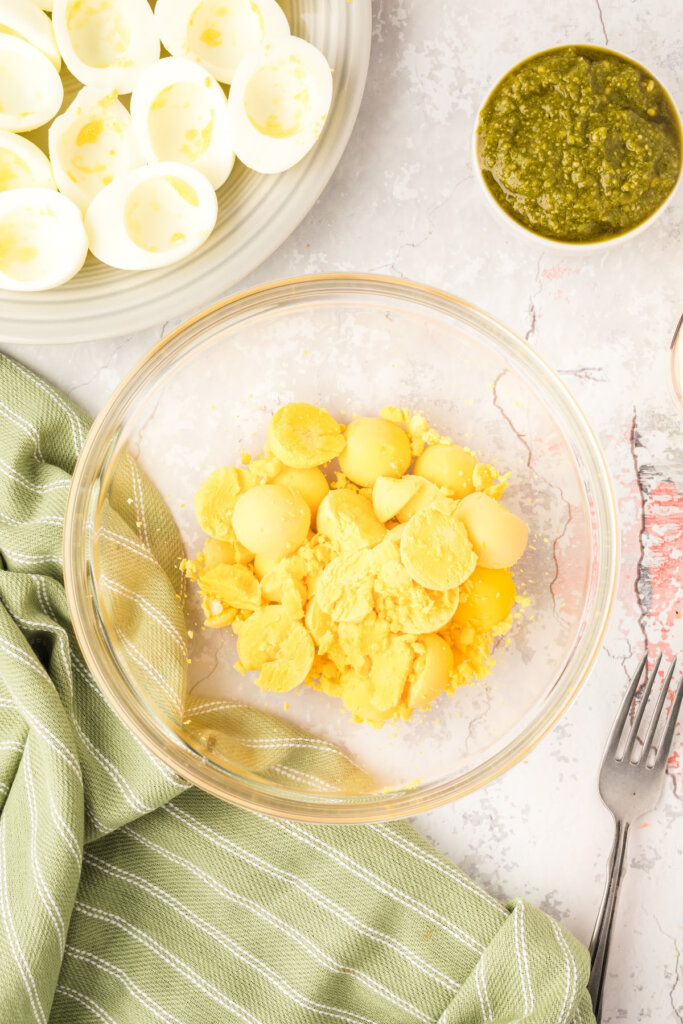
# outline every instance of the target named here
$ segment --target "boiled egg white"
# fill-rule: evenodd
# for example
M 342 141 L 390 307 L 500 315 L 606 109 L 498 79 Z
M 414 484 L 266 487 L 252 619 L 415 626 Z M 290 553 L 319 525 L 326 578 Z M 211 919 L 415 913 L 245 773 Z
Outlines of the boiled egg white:
M 209 236 L 215 225 L 217 214 L 216 193 L 207 178 L 197 170 L 176 162 L 162 162 L 136 169 L 117 179 L 99 193 L 88 208 L 85 221 L 91 251 L 101 261 L 118 269 L 139 270 L 159 268 L 181 260 L 196 250 Z
M 71 73 L 82 83 L 125 94 L 132 91 L 141 71 L 160 57 L 159 37 L 151 8 L 146 0 L 54 0 L 52 20 L 59 50 Z
M 235 155 L 248 167 L 262 173 L 276 173 L 288 169 L 304 157 L 312 147 L 321 133 L 332 100 L 332 74 L 326 58 L 317 48 L 297 36 L 284 39 L 270 40 L 253 49 L 243 60 L 235 72 L 228 99 L 229 122 Z
M 59 74 L 49 59 L 38 49 L 21 38 L 0 31 L 0 129 L 21 132 L 29 131 L 50 121 L 58 111 L 63 101 L 63 87 Z
M 49 159 L 37 145 L 22 136 L 12 132 L 0 130 L 0 192 L 18 188 L 37 187 L 57 189 Z
M 43 52 L 54 65 L 58 72 L 61 67 L 61 59 L 57 46 L 52 24 L 49 17 L 38 7 L 23 0 L 0 0 L 0 31 L 20 37 Z
M 54 120 L 49 129 L 48 138 L 50 158 L 59 189 L 85 211 L 96 194 L 116 178 L 143 163 L 132 127 L 131 116 L 114 92 L 106 92 L 96 87 L 85 86 L 77 95 L 65 112 Z
M 226 96 L 216 80 L 197 63 L 182 58 L 168 57 L 157 62 L 142 73 L 131 98 L 131 114 L 133 126 L 145 160 L 149 163 L 160 161 L 175 161 L 191 166 L 202 172 L 216 189 L 224 183 L 233 167 L 234 159 L 229 133 Z
M 290 31 L 286 16 L 275 0 L 179 0 L 157 0 L 155 10 L 158 32 L 165 47 L 173 56 L 188 57 L 197 60 L 220 82 L 231 83 L 236 67 L 248 51 L 268 38 L 288 36 Z
M 37 291 L 53 288 L 70 279 L 81 269 L 87 254 L 87 239 L 80 212 L 67 197 L 50 188 L 19 188 L 0 193 L 0 288 L 16 291 Z

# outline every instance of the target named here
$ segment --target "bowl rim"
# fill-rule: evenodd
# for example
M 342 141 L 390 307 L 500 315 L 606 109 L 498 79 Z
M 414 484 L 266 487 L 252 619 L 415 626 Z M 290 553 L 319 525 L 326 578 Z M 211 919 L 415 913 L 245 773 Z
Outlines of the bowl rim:
M 122 381 L 94 422 L 75 467 L 67 500 L 63 541 L 65 591 L 75 634 L 92 676 L 116 714 L 146 748 L 181 778 L 212 795 L 246 809 L 290 820 L 324 823 L 367 823 L 397 818 L 433 809 L 482 787 L 525 757 L 562 717 L 586 679 L 600 649 L 616 593 L 620 544 L 616 501 L 606 461 L 594 431 L 563 381 L 528 343 L 481 309 L 440 289 L 388 276 L 346 273 L 301 276 L 252 287 L 218 303 L 179 326 L 150 350 Z M 459 777 L 436 780 L 428 792 L 409 785 L 369 798 L 320 799 L 314 794 L 287 795 L 286 789 L 261 783 L 254 797 L 254 782 L 219 768 L 161 722 L 153 719 L 139 698 L 136 703 L 124 692 L 129 685 L 110 648 L 95 602 L 84 538 L 93 537 L 87 526 L 92 497 L 106 468 L 118 417 L 131 407 L 137 394 L 154 375 L 155 364 L 163 352 L 182 353 L 185 334 L 219 313 L 235 322 L 287 305 L 294 306 L 337 289 L 336 300 L 350 287 L 370 298 L 406 299 L 435 311 L 460 311 L 493 328 L 525 364 L 550 383 L 573 425 L 591 469 L 600 544 L 596 555 L 597 575 L 593 610 L 577 643 L 588 647 L 575 649 L 558 673 L 554 685 L 524 731 Z M 191 335 L 186 344 L 194 344 L 197 338 Z M 569 674 L 569 682 L 563 687 L 560 682 Z
M 471 156 L 475 177 L 487 208 L 497 221 L 506 225 L 520 237 L 533 240 L 534 244 L 546 246 L 569 253 L 577 254 L 595 250 L 604 250 L 621 244 L 640 234 L 654 223 L 670 205 L 678 192 L 683 180 L 683 119 L 670 90 L 660 76 L 653 73 L 637 59 L 610 46 L 582 42 L 561 44 L 535 51 L 512 65 L 498 78 L 487 92 L 475 115 L 471 141 Z M 572 47 L 596 50 L 619 57 L 642 70 L 657 82 L 668 100 L 675 116 L 682 148 L 677 178 L 670 192 L 656 209 L 645 219 L 626 231 L 606 239 L 570 242 L 546 236 L 526 226 L 510 214 L 496 199 L 486 183 L 478 153 L 478 132 L 481 113 L 502 81 L 513 71 L 540 55 L 567 49 Z
M 673 335 L 670 345 L 668 360 L 668 374 L 669 392 L 678 412 L 683 411 L 683 314 L 681 314 Z

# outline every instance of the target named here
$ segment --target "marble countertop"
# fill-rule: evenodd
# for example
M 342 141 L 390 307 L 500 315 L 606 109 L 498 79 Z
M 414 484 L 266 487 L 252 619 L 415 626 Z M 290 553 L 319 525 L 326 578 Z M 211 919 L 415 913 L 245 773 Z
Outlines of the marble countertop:
M 355 132 L 330 185 L 299 229 L 245 284 L 310 272 L 373 271 L 433 284 L 481 306 L 527 339 L 558 371 L 583 408 L 604 446 L 620 506 L 623 549 L 618 598 L 601 653 L 579 696 L 559 724 L 524 761 L 483 790 L 416 819 L 416 827 L 496 895 L 525 896 L 557 918 L 588 942 L 602 891 L 613 826 L 595 788 L 601 753 L 628 678 L 644 648 L 683 653 L 683 411 L 675 407 L 667 386 L 668 345 L 682 309 L 683 192 L 646 234 L 611 250 L 566 257 L 518 238 L 491 219 L 478 197 L 469 161 L 473 115 L 491 83 L 517 60 L 544 47 L 573 42 L 606 44 L 634 56 L 666 81 L 679 107 L 683 107 L 683 42 L 680 0 L 650 0 L 648 4 L 613 0 L 582 0 L 555 5 L 536 0 L 474 5 L 448 0 L 373 0 L 373 52 L 367 90 Z M 603 1021 L 683 1021 L 683 939 L 680 874 L 683 845 L 683 770 L 680 732 L 660 805 L 633 830 L 606 991 Z M 53 381 L 95 414 L 121 379 L 171 324 L 130 337 L 78 346 L 5 348 Z

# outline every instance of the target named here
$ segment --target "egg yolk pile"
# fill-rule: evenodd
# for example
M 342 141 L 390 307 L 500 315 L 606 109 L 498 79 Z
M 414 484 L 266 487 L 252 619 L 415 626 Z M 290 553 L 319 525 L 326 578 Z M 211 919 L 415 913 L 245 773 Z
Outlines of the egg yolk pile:
M 265 453 L 259 457 L 243 456 L 243 465 L 217 468 L 204 480 L 195 497 L 196 520 L 208 536 L 203 551 L 181 567 L 198 584 L 207 628 L 232 627 L 237 637 L 238 671 L 258 671 L 257 684 L 266 691 L 287 692 L 305 683 L 341 700 L 356 719 L 378 727 L 390 719 L 406 719 L 440 695 L 491 671 L 490 649 L 495 637 L 507 631 L 517 597 L 510 568 L 525 551 L 528 533 L 525 523 L 499 502 L 507 483 L 492 466 L 480 463 L 472 452 L 437 434 L 422 415 L 391 407 L 343 426 L 324 410 L 299 401 L 279 408 L 270 422 Z

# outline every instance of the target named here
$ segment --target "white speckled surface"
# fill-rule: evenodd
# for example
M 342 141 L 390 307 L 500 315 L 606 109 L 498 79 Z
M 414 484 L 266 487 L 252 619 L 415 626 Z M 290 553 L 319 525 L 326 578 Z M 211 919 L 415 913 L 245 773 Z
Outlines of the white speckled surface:
M 622 520 L 623 560 L 617 604 L 599 661 L 564 719 L 523 762 L 485 790 L 417 819 L 416 826 L 498 896 L 522 895 L 544 907 L 588 942 L 601 894 L 612 823 L 596 792 L 600 754 L 628 676 L 647 640 L 652 649 L 683 652 L 683 411 L 676 410 L 667 387 L 668 343 L 682 310 L 683 191 L 660 221 L 639 238 L 607 252 L 566 257 L 520 240 L 491 220 L 478 197 L 469 161 L 473 116 L 491 83 L 517 60 L 543 47 L 571 42 L 606 43 L 637 58 L 665 80 L 680 108 L 683 104 L 683 41 L 680 0 L 577 0 L 566 6 L 535 0 L 509 0 L 504 4 L 463 5 L 455 0 L 375 0 L 373 56 L 366 95 L 356 130 L 340 166 L 321 200 L 291 239 L 245 283 L 252 284 L 293 274 L 337 270 L 361 270 L 395 274 L 445 288 L 489 311 L 526 338 L 559 372 L 582 405 L 604 445 L 617 493 Z M 606 991 L 604 1021 L 683 1021 L 683 929 L 680 869 L 683 844 L 683 773 L 678 752 L 672 759 L 660 807 L 634 829 Z M 8 349 L 96 413 L 122 377 L 167 329 L 163 328 L 116 341 L 68 347 Z

